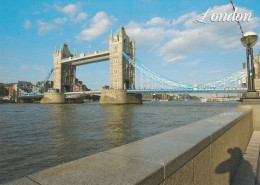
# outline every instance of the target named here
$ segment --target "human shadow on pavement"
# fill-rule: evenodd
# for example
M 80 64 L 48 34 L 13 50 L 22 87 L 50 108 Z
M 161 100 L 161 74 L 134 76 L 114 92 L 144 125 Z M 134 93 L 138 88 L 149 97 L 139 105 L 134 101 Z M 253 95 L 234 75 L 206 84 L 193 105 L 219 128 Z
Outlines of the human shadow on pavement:
M 252 179 L 255 179 L 255 184 L 251 184 L 254 185 L 259 185 L 259 184 L 253 171 L 252 166 L 248 161 L 243 159 L 243 155 L 241 149 L 237 147 L 233 147 L 235 148 L 230 148 L 226 151 L 231 155 L 230 158 L 220 164 L 216 167 L 215 172 L 220 174 L 223 173 L 229 173 L 229 184 L 232 185 L 234 178 L 239 169 L 242 170 L 246 177 L 249 177 L 251 180 L 252 182 Z M 240 169 L 239 168 L 239 165 L 241 165 Z

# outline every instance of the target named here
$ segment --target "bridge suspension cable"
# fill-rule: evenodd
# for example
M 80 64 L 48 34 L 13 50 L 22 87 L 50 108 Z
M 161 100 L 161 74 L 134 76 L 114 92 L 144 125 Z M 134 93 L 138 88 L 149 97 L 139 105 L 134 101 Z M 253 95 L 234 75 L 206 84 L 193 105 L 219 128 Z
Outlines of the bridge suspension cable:
M 153 71 L 143 64 L 136 58 L 136 60 L 134 61 L 125 53 L 123 51 L 123 54 L 129 62 L 141 72 L 141 75 L 143 74 L 149 78 L 147 79 L 151 79 L 156 82 L 160 83 L 160 84 L 169 86 L 174 87 L 179 89 L 194 88 L 193 85 L 185 84 L 171 80 Z M 247 70 L 242 70 L 224 78 L 209 82 L 199 84 L 198 87 L 201 88 L 217 88 L 222 89 L 220 88 L 225 88 L 229 87 L 228 85 L 234 84 L 238 84 L 238 82 L 247 76 L 246 71 Z M 143 76 L 141 76 L 141 80 L 143 80 L 142 77 Z
M 153 71 L 143 64 L 136 58 L 136 60 L 134 61 L 126 54 L 123 51 L 123 54 L 127 60 L 143 74 L 154 81 L 160 83 L 160 84 L 169 86 L 179 88 L 186 88 L 190 86 L 191 85 L 181 83 L 176 81 L 170 80 L 157 73 Z
M 32 89 L 32 91 L 30 92 L 25 91 L 22 89 L 18 87 L 18 90 L 25 95 L 30 95 L 39 94 L 39 92 L 44 86 L 49 79 L 53 71 L 53 67 L 46 77 L 36 89 Z
M 204 83 L 197 85 L 205 88 L 224 88 L 228 85 L 235 83 L 238 83 L 240 79 L 241 80 L 247 76 L 246 71 L 247 70 L 244 70 L 237 72 L 233 74 L 230 76 L 217 80 L 209 82 Z

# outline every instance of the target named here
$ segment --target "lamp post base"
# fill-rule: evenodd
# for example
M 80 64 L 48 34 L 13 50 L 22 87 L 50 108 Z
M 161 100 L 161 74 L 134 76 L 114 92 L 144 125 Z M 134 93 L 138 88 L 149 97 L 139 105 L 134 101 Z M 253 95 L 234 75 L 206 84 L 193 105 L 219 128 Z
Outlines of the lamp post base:
M 259 92 L 257 91 L 249 91 L 245 93 L 245 98 L 243 99 L 259 99 Z

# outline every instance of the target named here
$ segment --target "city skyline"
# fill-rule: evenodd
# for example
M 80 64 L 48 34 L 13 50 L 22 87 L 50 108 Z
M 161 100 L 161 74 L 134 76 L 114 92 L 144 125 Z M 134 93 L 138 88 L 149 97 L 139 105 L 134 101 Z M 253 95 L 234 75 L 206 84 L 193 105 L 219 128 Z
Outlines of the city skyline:
M 178 2 L 164 1 L 165 2 L 145 0 L 141 1 L 112 1 L 108 2 L 102 1 L 79 1 L 75 3 L 68 1 L 29 1 L 0 1 L 0 40 L 1 55 L 0 60 L 0 82 L 8 83 L 20 80 L 34 82 L 43 80 L 51 69 L 53 64 L 53 54 L 55 46 L 59 49 L 64 42 L 68 44 L 71 54 L 75 50 L 77 54 L 91 52 L 97 50 L 107 49 L 110 32 L 117 33 L 122 23 L 125 27 L 127 34 L 131 37 L 135 36 L 136 46 L 136 57 L 153 70 L 173 80 L 191 84 L 214 80 L 227 76 L 242 69 L 242 64 L 245 60 L 245 48 L 240 44 L 241 33 L 236 22 L 211 22 L 194 24 L 194 20 L 201 18 L 202 14 L 212 7 L 209 14 L 216 13 L 232 13 L 232 8 L 229 1 L 210 2 L 206 1 L 193 2 L 187 1 Z M 92 89 L 100 89 L 102 85 L 109 85 L 109 61 L 77 67 L 77 78 Z M 260 16 L 258 11 L 260 3 L 252 0 L 247 3 L 238 0 L 233 2 L 240 13 L 252 13 L 251 22 L 242 22 L 243 32 L 253 31 L 259 34 L 259 28 Z M 258 54 L 259 42 L 254 48 L 254 55 Z M 140 82 L 137 81 L 136 87 L 140 86 Z

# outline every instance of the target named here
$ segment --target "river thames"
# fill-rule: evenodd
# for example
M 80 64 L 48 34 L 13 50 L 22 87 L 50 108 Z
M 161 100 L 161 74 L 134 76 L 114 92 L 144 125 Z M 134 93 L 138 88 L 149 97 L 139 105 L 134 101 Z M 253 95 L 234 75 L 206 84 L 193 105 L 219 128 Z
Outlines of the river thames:
M 213 116 L 220 113 L 230 111 L 236 108 L 238 102 L 218 103 L 202 103 L 195 101 L 175 102 L 145 102 L 141 105 L 110 105 L 102 106 L 97 103 L 73 104 L 58 104 L 54 105 L 40 104 L 0 104 L 0 183 L 6 182 L 53 166 L 67 162 L 141 139 L 203 119 Z

